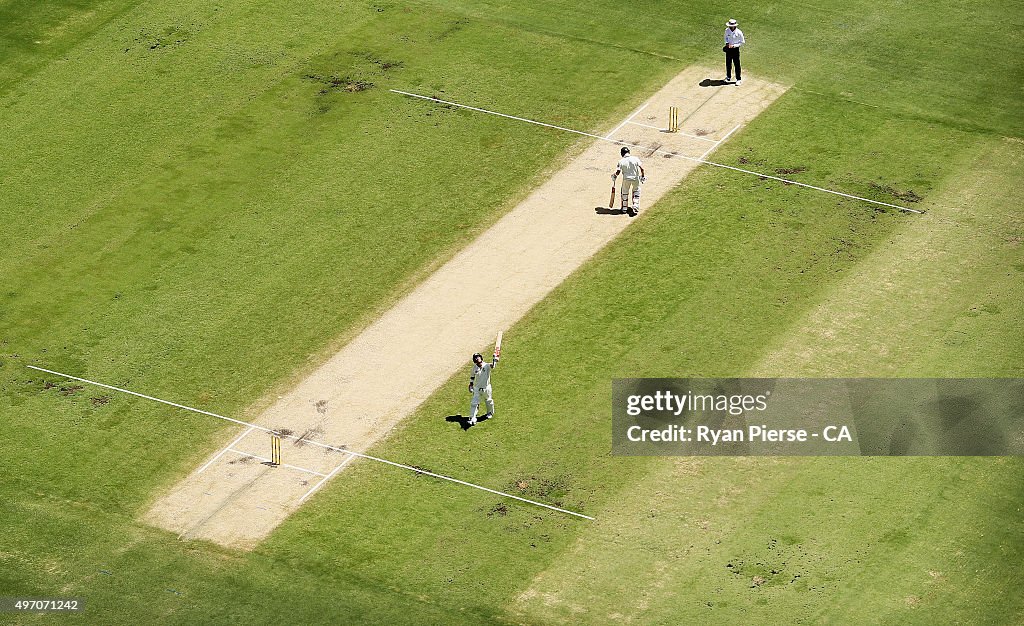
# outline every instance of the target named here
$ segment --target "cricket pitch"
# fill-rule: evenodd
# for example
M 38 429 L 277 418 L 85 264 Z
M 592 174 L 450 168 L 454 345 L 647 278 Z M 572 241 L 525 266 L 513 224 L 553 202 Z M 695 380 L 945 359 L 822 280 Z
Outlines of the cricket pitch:
M 558 285 L 635 220 L 595 208 L 606 206 L 619 149 L 614 140 L 649 148 L 632 150 L 643 160 L 648 182 L 644 185 L 641 209 L 645 212 L 700 164 L 668 153 L 704 158 L 741 126 L 754 118 L 786 90 L 780 85 L 749 78 L 742 85 L 700 86 L 702 80 L 719 76 L 720 71 L 696 66 L 685 69 L 601 140 L 590 140 L 590 145 L 485 232 L 479 236 L 255 420 L 260 425 L 301 436 L 283 443 L 281 467 L 263 463 L 270 454 L 270 439 L 266 432 L 251 429 L 234 432 L 224 448 L 158 499 L 144 518 L 187 539 L 203 539 L 234 548 L 251 549 L 308 499 L 317 488 L 341 473 L 352 456 L 303 442 L 314 441 L 362 453 L 384 436 L 465 365 L 473 352 L 489 349 L 497 330 L 509 328 Z M 667 133 L 669 107 L 679 107 L 680 133 Z M 506 357 L 514 360 L 514 347 L 507 346 Z M 410 102 L 410 106 L 437 106 L 429 103 Z M 498 419 L 502 409 L 498 384 Z

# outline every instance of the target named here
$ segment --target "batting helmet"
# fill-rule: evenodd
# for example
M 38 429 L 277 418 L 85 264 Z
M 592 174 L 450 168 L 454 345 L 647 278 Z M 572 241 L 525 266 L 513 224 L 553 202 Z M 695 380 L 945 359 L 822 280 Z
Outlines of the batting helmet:
M 622 147 L 620 151 L 620 155 L 624 157 L 626 155 L 630 153 L 630 151 L 628 147 Z
M 479 357 L 480 357 L 481 361 L 483 359 L 483 355 L 480 353 L 474 353 L 472 359 L 475 363 L 476 358 Z

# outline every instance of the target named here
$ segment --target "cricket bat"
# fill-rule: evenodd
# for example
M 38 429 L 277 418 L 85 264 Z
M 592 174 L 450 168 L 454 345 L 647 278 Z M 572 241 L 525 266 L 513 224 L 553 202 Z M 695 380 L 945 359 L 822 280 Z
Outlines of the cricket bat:
M 614 208 L 616 189 L 614 183 L 611 189 L 611 193 L 608 207 L 610 208 Z
M 497 335 L 494 352 L 495 355 L 500 356 L 502 339 L 503 335 L 503 331 L 499 331 Z

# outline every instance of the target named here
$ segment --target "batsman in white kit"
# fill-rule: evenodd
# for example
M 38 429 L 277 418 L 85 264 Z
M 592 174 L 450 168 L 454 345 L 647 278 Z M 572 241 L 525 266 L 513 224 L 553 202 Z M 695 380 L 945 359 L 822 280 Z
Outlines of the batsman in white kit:
M 644 169 L 639 158 L 631 155 L 628 147 L 622 147 L 620 153 L 622 158 L 618 163 L 616 171 L 611 175 L 613 188 L 620 172 L 623 176 L 621 188 L 621 211 L 634 217 L 638 214 L 641 190 L 641 185 L 646 181 Z M 630 198 L 632 202 L 629 204 Z
M 468 425 L 475 425 L 480 402 L 482 396 L 486 404 L 487 412 L 482 419 L 488 419 L 494 415 L 494 405 L 490 380 L 491 373 L 498 363 L 500 355 L 500 337 L 490 363 L 485 363 L 482 354 L 476 352 L 472 358 L 474 365 L 474 369 L 469 382 L 469 389 L 472 393 L 471 410 L 468 420 Z

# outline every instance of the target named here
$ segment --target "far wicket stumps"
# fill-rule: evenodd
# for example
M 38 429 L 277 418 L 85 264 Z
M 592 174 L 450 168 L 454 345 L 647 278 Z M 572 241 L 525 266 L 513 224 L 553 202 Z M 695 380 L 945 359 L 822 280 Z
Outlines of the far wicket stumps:
M 669 110 L 669 123 L 668 132 L 677 132 L 680 130 L 679 117 L 679 111 L 678 107 L 671 106 Z
M 271 454 L 271 465 L 276 466 L 281 465 L 281 436 L 272 433 L 271 438 L 272 449 Z

